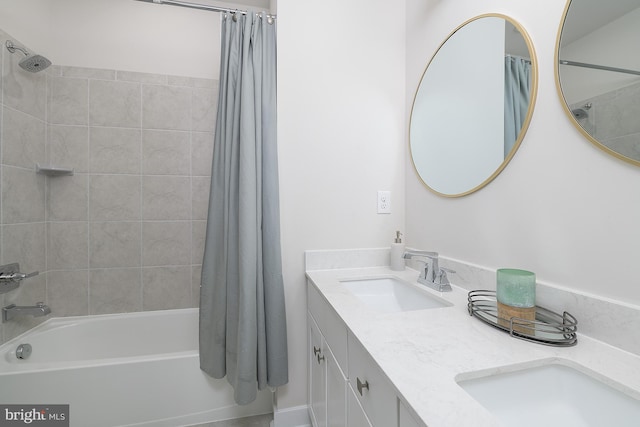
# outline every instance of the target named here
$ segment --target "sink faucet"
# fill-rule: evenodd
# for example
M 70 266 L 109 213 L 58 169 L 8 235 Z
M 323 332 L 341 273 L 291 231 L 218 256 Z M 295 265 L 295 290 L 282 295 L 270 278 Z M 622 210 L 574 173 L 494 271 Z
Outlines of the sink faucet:
M 44 316 L 51 313 L 50 308 L 42 302 L 38 302 L 35 306 L 16 306 L 15 303 L 2 308 L 2 321 L 3 323 L 12 319 L 17 316 L 30 315 L 36 317 Z
M 404 252 L 403 258 L 407 259 L 411 259 L 415 257 L 420 257 L 427 258 L 427 262 L 421 261 L 425 264 L 417 280 L 420 283 L 440 292 L 447 292 L 452 291 L 452 289 L 446 272 L 452 273 L 455 271 L 445 268 L 439 267 L 438 258 L 439 254 L 436 252 L 413 250 Z

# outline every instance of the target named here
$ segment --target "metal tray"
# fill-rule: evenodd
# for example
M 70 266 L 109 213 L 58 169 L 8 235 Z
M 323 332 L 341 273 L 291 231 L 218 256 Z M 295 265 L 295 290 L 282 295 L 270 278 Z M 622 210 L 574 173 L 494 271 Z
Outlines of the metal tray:
M 468 293 L 468 310 L 469 314 L 498 329 L 508 333 L 513 337 L 545 345 L 565 347 L 577 345 L 577 321 L 575 317 L 566 311 L 561 315 L 545 308 L 536 306 L 535 321 L 514 317 L 507 319 L 499 319 L 497 309 L 496 292 L 488 290 L 475 290 Z M 502 324 L 498 322 L 502 320 Z

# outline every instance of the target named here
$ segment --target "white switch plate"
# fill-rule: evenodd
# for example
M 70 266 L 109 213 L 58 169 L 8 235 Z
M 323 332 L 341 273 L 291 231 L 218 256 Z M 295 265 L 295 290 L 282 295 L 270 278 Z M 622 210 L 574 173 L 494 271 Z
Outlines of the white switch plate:
M 377 198 L 377 214 L 391 214 L 391 191 L 378 191 Z

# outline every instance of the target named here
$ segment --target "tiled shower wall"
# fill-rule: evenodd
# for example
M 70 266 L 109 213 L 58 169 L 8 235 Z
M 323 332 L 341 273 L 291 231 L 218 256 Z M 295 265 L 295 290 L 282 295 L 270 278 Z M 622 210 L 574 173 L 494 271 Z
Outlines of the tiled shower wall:
M 98 314 L 191 307 L 198 305 L 199 285 L 206 221 L 218 86 L 217 81 L 172 76 L 58 66 L 34 75 L 17 67 L 22 54 L 11 54 L 3 48 L 2 107 L 1 215 L 2 221 L 0 258 L 3 264 L 20 261 L 23 272 L 40 271 L 40 276 L 24 281 L 20 289 L 4 295 L 3 306 L 12 303 L 30 305 L 38 301 L 46 301 L 55 316 Z M 25 318 L 3 324 L 0 339 L 5 342 L 43 319 Z M 46 177 L 35 173 L 35 163 L 75 169 L 74 176 Z M 5 34 L 1 34 L 4 47 Z
M 583 109 L 588 116 L 576 119 L 585 130 L 604 145 L 625 156 L 635 159 L 640 159 L 640 121 L 636 120 L 640 113 L 640 102 L 638 102 L 640 91 L 640 84 L 636 83 L 620 89 L 605 93 L 572 105 L 571 110 Z

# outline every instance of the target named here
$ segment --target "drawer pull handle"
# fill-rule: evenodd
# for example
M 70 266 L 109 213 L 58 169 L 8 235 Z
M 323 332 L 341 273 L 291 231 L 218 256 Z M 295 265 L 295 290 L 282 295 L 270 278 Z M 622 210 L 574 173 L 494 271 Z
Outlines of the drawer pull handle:
M 317 360 L 319 364 L 323 361 L 325 360 L 325 356 L 323 355 L 318 354 L 317 356 Z
M 363 389 L 365 389 L 369 390 L 369 385 L 368 381 L 365 381 L 363 384 L 359 378 L 357 378 L 357 389 L 361 396 L 363 395 Z
M 314 356 L 317 356 L 318 354 L 321 350 L 321 349 L 314 346 L 313 349 Z

